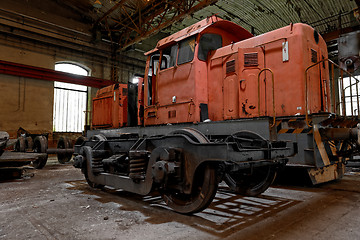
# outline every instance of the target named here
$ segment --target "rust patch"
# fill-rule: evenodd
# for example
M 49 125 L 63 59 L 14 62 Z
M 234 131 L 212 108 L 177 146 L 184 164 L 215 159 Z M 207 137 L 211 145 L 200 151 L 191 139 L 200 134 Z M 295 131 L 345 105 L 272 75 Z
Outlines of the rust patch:
M 283 103 L 281 106 L 283 112 L 285 113 L 285 105 Z
M 242 110 L 245 115 L 248 115 L 251 114 L 246 111 L 246 105 L 248 101 L 248 99 L 246 99 L 245 102 L 242 103 Z

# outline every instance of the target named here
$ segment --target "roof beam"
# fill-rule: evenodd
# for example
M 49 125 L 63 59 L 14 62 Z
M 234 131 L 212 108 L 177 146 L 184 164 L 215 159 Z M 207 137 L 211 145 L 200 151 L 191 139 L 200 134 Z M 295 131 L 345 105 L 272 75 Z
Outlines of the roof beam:
M 330 32 L 323 34 L 322 35 L 322 36 L 326 42 L 337 39 L 342 34 L 343 34 L 359 30 L 360 28 L 360 26 L 356 26 L 358 27 L 349 27 L 340 29 Z
M 180 21 L 184 18 L 209 5 L 217 2 L 219 0 L 178 0 L 171 2 L 165 0 L 159 1 L 150 1 L 147 5 L 138 4 L 136 5 L 137 9 L 132 12 L 129 12 L 124 9 L 123 10 L 127 13 L 120 16 L 114 16 L 113 12 L 120 7 L 125 8 L 123 4 L 126 0 L 121 0 L 115 5 L 97 21 L 97 24 L 101 24 L 101 22 L 108 21 L 105 23 L 106 31 L 113 35 L 111 39 L 116 42 L 120 50 L 124 49 L 129 46 L 153 35 L 160 31 L 160 30 L 169 26 L 178 21 Z M 120 33 L 120 36 L 115 37 L 114 32 Z
M 118 8 L 122 6 L 126 0 L 119 0 L 119 2 L 117 3 L 110 9 L 101 17 L 98 19 L 94 25 L 96 26 L 97 25 L 102 21 L 108 16 L 112 13 Z

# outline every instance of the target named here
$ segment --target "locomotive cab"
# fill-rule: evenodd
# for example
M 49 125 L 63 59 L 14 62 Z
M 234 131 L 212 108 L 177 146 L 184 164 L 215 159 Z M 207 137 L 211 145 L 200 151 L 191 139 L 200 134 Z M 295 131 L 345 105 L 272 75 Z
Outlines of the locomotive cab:
M 218 19 L 215 15 L 168 37 L 159 41 L 156 48 L 146 54 L 148 57 L 145 73 L 148 79 L 144 79 L 144 99 L 145 97 L 144 117 L 145 125 L 153 125 L 173 123 L 198 122 L 208 119 L 208 70 L 208 60 L 213 51 L 224 46 L 252 37 L 248 31 L 237 25 L 228 21 Z

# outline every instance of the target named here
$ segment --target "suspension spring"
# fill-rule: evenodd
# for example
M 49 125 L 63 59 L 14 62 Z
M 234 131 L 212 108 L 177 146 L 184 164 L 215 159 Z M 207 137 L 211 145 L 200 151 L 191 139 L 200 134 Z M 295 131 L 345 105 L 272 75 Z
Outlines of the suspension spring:
M 133 179 L 137 179 L 141 180 L 145 178 L 145 174 L 147 165 L 147 160 L 145 159 L 134 159 L 130 160 L 130 172 L 129 177 Z

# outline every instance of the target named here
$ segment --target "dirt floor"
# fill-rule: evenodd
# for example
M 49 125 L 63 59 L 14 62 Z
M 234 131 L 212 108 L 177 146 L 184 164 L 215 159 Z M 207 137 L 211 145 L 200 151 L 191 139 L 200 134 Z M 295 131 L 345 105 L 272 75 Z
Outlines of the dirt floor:
M 220 188 L 212 205 L 201 213 L 190 216 L 174 213 L 166 207 L 159 196 L 148 196 L 144 197 L 122 191 L 90 189 L 79 169 L 75 169 L 71 164 L 61 165 L 51 160 L 42 170 L 34 170 L 34 177 L 29 173 L 27 177 L 19 180 L 6 181 L 0 182 L 0 239 L 148 239 L 172 239 L 207 239 L 303 239 L 360 239 L 360 175 L 355 172 L 348 173 L 342 180 L 326 184 L 313 188 L 275 185 L 258 197 L 244 197 L 227 192 L 225 188 Z

